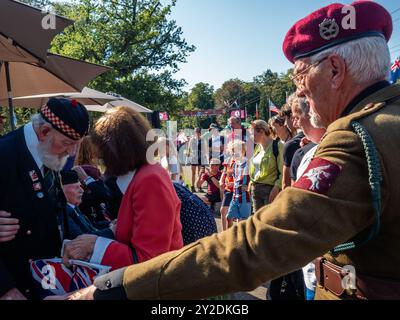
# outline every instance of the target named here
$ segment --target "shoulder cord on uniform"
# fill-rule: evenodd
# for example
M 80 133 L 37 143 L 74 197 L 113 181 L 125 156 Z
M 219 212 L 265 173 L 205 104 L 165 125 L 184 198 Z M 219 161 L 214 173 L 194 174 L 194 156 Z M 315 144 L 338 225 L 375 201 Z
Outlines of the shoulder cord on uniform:
M 367 130 L 359 123 L 354 120 L 351 124 L 354 130 L 360 138 L 363 144 L 366 155 L 369 174 L 369 185 L 370 183 L 372 197 L 375 214 L 375 221 L 370 233 L 366 239 L 359 241 L 354 241 L 340 245 L 333 249 L 331 253 L 336 254 L 349 250 L 357 248 L 364 245 L 375 237 L 379 233 L 380 227 L 381 203 L 381 184 L 383 179 L 379 157 L 373 141 Z

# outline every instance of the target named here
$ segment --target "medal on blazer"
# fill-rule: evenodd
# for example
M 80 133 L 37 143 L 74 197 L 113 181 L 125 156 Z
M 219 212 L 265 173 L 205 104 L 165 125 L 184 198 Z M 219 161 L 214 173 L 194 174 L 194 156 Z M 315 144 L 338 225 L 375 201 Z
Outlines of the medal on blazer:
M 39 181 L 39 178 L 35 170 L 31 170 L 33 171 L 29 171 L 29 175 L 32 181 L 32 182 L 36 182 Z
M 32 180 L 33 186 L 33 190 L 35 191 L 37 198 L 41 199 L 44 198 L 44 194 L 42 191 L 42 185 L 39 181 L 39 177 L 35 170 L 31 170 L 33 171 L 29 171 L 29 175 L 31 180 Z
M 33 187 L 34 191 L 37 192 L 42 191 L 42 184 L 39 182 L 35 183 L 34 182 Z

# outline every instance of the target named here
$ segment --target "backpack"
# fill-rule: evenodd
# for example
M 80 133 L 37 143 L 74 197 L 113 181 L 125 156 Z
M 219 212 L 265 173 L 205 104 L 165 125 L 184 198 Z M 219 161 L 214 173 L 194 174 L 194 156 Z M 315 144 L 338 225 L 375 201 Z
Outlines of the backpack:
M 272 149 L 273 149 L 273 153 L 275 157 L 277 168 L 278 166 L 279 149 L 279 141 L 277 140 L 273 140 Z M 277 180 L 279 180 L 280 176 L 280 172 L 281 171 L 277 170 Z
M 172 183 L 181 202 L 180 219 L 182 226 L 182 234 L 184 245 L 187 245 L 208 236 L 217 233 L 217 228 L 213 213 L 209 207 L 198 197 L 192 193 L 185 187 L 178 183 Z

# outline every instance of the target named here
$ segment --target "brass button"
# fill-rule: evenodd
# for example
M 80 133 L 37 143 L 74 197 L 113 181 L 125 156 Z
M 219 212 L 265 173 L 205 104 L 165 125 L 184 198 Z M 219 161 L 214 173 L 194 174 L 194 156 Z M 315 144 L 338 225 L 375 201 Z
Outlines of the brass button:
M 29 230 L 25 233 L 29 236 L 33 233 L 31 232 L 33 231 Z

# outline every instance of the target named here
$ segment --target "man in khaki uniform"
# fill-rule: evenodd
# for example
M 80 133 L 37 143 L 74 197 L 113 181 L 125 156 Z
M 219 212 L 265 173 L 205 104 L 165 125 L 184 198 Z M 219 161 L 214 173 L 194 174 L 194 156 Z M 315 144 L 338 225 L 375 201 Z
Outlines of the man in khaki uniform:
M 285 55 L 295 64 L 294 77 L 298 96 L 305 96 L 310 103 L 313 125 L 328 128 L 314 158 L 303 177 L 293 186 L 283 191 L 272 204 L 260 210 L 248 220 L 223 233 L 206 238 L 178 251 L 165 254 L 147 262 L 116 271 L 96 280 L 95 285 L 71 297 L 80 299 L 112 299 L 117 298 L 140 299 L 194 299 L 241 291 L 249 291 L 270 280 L 299 269 L 317 257 L 324 256 L 316 265 L 319 282 L 315 299 L 400 299 L 400 189 L 397 182 L 400 177 L 400 86 L 391 85 L 386 81 L 390 64 L 390 57 L 387 44 L 392 32 L 392 22 L 390 14 L 378 4 L 370 1 L 360 1 L 353 4 L 356 26 L 352 29 L 350 20 L 342 21 L 346 16 L 344 5 L 333 4 L 317 11 L 296 23 L 286 36 L 284 44 Z M 357 282 L 343 290 L 341 280 L 346 279 L 345 264 L 355 269 Z

